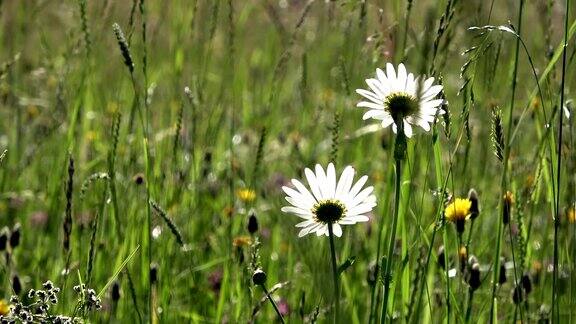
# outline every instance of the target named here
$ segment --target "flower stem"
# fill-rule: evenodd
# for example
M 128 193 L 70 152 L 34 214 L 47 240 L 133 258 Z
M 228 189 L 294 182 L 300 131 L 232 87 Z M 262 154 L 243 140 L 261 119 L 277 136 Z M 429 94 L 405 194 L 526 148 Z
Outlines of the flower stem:
M 330 243 L 331 259 L 333 274 L 333 278 L 335 297 L 334 323 L 336 323 L 339 315 L 340 297 L 339 285 L 338 278 L 338 270 L 336 256 L 334 240 L 333 227 L 332 229 L 333 224 L 329 222 L 328 226 L 329 238 Z
M 269 292 L 264 284 L 259 285 L 261 286 L 266 295 L 266 296 L 272 305 L 278 316 L 278 317 L 283 324 L 285 323 L 285 322 L 275 302 L 274 301 L 271 297 Z
M 393 255 L 395 242 L 396 230 L 398 221 L 399 207 L 401 184 L 401 166 L 402 162 L 400 158 L 396 158 L 396 169 L 395 192 L 395 200 L 394 215 L 393 222 L 391 230 L 391 235 L 389 243 L 388 255 L 387 255 L 385 271 L 384 278 L 384 297 L 382 306 L 382 310 L 380 323 L 385 323 L 386 319 L 388 300 L 390 294 L 390 290 L 391 272 Z M 399 128 L 398 133 L 401 134 L 402 131 L 400 127 Z M 403 132 L 402 135 L 398 136 L 403 136 Z

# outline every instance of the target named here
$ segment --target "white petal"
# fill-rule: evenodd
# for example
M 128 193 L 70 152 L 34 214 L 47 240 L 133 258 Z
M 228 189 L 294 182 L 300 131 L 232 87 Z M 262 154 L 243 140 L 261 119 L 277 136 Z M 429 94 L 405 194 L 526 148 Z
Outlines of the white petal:
M 281 208 L 281 211 L 286 213 L 290 213 L 295 215 L 301 218 L 306 219 L 311 219 L 313 216 L 311 212 L 296 207 L 290 206 L 286 206 Z
M 282 188 L 285 193 L 289 196 L 296 201 L 298 201 L 297 205 L 302 207 L 303 208 L 307 209 L 312 207 L 315 203 L 315 201 L 307 191 L 307 195 L 303 195 L 303 194 L 291 188 L 284 186 Z
M 377 68 L 376 71 L 377 78 L 379 79 L 380 83 L 384 85 L 388 83 L 389 83 L 388 77 L 386 75 L 380 68 Z
M 389 116 L 386 118 L 382 119 L 381 127 L 385 128 L 389 126 L 394 123 L 393 119 Z
M 348 216 L 342 219 L 345 220 L 347 222 L 354 222 L 351 224 L 354 224 L 358 222 L 365 222 L 369 221 L 369 217 L 365 215 L 357 215 L 353 216 Z
M 356 106 L 358 107 L 362 107 L 379 110 L 384 110 L 384 108 L 383 104 L 376 103 L 363 101 L 363 102 L 358 103 Z
M 387 62 L 386 67 L 387 76 L 389 83 L 393 83 L 397 82 L 396 73 L 394 68 L 392 64 Z
M 306 235 L 315 231 L 315 227 L 316 229 L 319 225 L 320 224 L 315 224 L 308 227 L 306 227 L 299 231 L 298 237 L 302 237 Z
M 318 183 L 318 187 L 319 187 L 321 193 L 322 199 L 324 199 L 331 198 L 328 195 L 329 192 L 327 188 L 327 183 L 328 185 L 326 174 L 323 168 L 320 164 L 316 164 L 315 168 L 315 172 Z
M 328 225 L 320 224 L 320 226 L 316 231 L 316 235 L 319 236 L 324 235 L 322 234 L 328 235 L 328 231 L 327 226 Z
M 353 167 L 349 166 L 347 166 L 343 171 L 338 182 L 338 184 L 336 189 L 335 198 L 340 200 L 344 200 L 345 195 L 348 193 L 352 185 L 355 171 Z
M 406 136 L 406 137 L 411 138 L 413 134 L 413 131 L 411 125 L 406 121 L 404 121 L 404 132 Z
M 292 183 L 301 194 L 303 197 L 315 203 L 316 201 L 312 194 L 310 192 L 300 181 L 296 179 L 292 179 Z
M 398 67 L 398 77 L 397 75 L 398 80 L 397 81 L 399 86 L 400 86 L 404 89 L 406 88 L 407 76 L 407 72 L 405 67 L 403 63 L 400 63 Z
M 422 119 L 419 119 L 417 125 L 419 126 L 427 132 L 431 130 L 430 124 L 426 121 Z
M 368 178 L 365 174 L 364 176 L 361 177 L 347 194 L 348 195 L 348 199 L 351 200 L 358 194 L 366 182 Z
M 363 120 L 366 120 L 372 118 L 380 120 L 384 119 L 385 116 L 386 118 L 386 113 L 382 110 L 378 110 L 372 109 L 363 114 Z
M 383 98 L 387 95 L 386 94 L 382 89 L 380 82 L 376 79 L 367 79 L 366 82 L 372 91 L 381 98 Z
M 358 205 L 360 204 L 367 198 L 371 195 L 374 189 L 374 187 L 373 186 L 369 186 L 364 189 L 350 200 L 347 205 L 352 210 Z M 352 214 L 352 211 L 349 212 Z
M 326 194 L 325 198 L 334 198 L 335 196 L 336 182 L 336 175 L 335 168 L 333 163 L 329 163 L 326 174 Z
M 342 229 L 340 225 L 336 223 L 334 223 L 333 225 L 332 223 L 332 228 L 333 234 L 337 237 L 341 237 L 342 235 Z
M 351 215 L 361 215 L 371 211 L 375 206 L 375 204 L 373 203 L 362 203 L 364 204 L 360 204 L 355 207 L 348 210 L 348 214 Z
M 405 87 L 405 91 L 410 95 L 415 96 L 416 94 L 417 83 L 415 82 L 414 75 L 411 73 L 409 73 L 407 77 L 407 79 Z
M 421 98 L 432 98 L 436 96 L 441 91 L 443 87 L 440 85 L 434 85 L 428 89 L 422 94 Z
M 317 180 L 316 176 L 312 170 L 308 168 L 305 169 L 305 174 L 310 188 L 313 194 L 317 201 L 322 200 L 322 196 L 319 187 L 318 182 L 318 178 Z
M 361 95 L 367 99 L 377 103 L 382 101 L 382 99 L 377 96 L 378 95 L 367 90 L 361 89 L 356 89 L 356 92 Z
M 295 225 L 297 227 L 307 227 L 312 225 L 316 223 L 316 221 L 312 220 L 306 220 L 304 221 L 303 221 Z
M 439 106 L 443 103 L 443 99 L 434 99 L 436 100 L 431 100 L 423 102 L 421 102 L 420 107 L 421 105 L 421 109 L 428 108 L 435 108 Z
M 434 77 L 429 77 L 431 78 L 426 79 L 423 84 L 422 87 L 422 88 L 424 91 L 431 87 L 434 81 Z

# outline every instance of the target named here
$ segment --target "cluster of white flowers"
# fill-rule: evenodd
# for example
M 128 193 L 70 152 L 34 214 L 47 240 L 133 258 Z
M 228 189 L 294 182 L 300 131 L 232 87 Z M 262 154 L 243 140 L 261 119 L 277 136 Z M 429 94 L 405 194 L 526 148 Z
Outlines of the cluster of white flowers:
M 295 226 L 300 228 L 299 237 L 314 233 L 318 236 L 329 235 L 330 226 L 335 236 L 340 237 L 342 233 L 341 225 L 349 225 L 369 221 L 368 215 L 376 205 L 376 198 L 373 194 L 373 186 L 363 188 L 367 181 L 367 176 L 363 176 L 354 184 L 355 169 L 350 166 L 345 167 L 339 179 L 337 179 L 335 167 L 331 162 L 325 170 L 321 165 L 316 165 L 314 171 L 306 167 L 305 172 L 308 187 L 295 178 L 291 181 L 294 188 L 282 187 L 287 196 L 286 200 L 290 205 L 282 208 L 282 212 L 291 213 L 304 220 Z M 383 128 L 391 126 L 394 132 L 398 131 L 397 123 L 402 121 L 402 128 L 406 137 L 412 137 L 414 132 L 412 126 L 418 126 L 428 132 L 437 115 L 444 112 L 438 108 L 443 104 L 443 99 L 437 99 L 438 94 L 442 91 L 442 85 L 434 85 L 434 78 L 428 78 L 422 81 L 406 70 L 404 64 L 400 64 L 396 72 L 392 64 L 388 63 L 385 71 L 377 69 L 375 78 L 366 79 L 366 83 L 371 90 L 359 89 L 355 91 L 368 100 L 359 102 L 356 106 L 369 109 L 363 116 L 364 120 L 372 118 L 378 121 Z

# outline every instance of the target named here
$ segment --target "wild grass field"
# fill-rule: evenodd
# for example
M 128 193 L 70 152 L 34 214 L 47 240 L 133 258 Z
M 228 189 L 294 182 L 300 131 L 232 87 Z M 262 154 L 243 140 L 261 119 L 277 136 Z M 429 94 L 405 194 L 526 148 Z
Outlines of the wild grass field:
M 569 323 L 576 322 L 576 167 L 574 115 L 576 4 L 569 0 L 315 0 L 174 0 L 170 1 L 0 0 L 0 323 L 27 323 Z

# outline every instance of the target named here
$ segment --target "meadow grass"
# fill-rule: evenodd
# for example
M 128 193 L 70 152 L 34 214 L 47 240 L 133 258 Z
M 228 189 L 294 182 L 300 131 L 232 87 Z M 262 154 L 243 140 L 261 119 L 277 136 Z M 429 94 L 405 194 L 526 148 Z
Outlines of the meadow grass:
M 576 165 L 574 119 L 576 4 L 569 0 L 464 1 L 460 0 L 353 0 L 143 1 L 36 0 L 32 1 L 0 1 L 0 249 L 0 314 L 6 318 L 28 316 L 53 322 L 58 314 L 89 322 L 211 323 L 274 322 L 403 323 L 576 322 Z M 280 211 L 287 203 L 281 186 L 291 186 L 290 179 L 305 179 L 304 169 L 333 162 L 338 176 L 349 164 L 373 186 L 377 203 L 368 222 L 344 227 L 342 237 L 310 235 L 298 238 L 300 218 Z M 438 98 L 445 99 L 430 132 L 415 127 L 414 136 L 405 139 L 371 119 L 363 121 L 358 90 L 386 63 L 403 64 L 414 74 L 431 76 L 444 87 Z M 446 207 L 457 198 L 478 201 L 479 211 L 461 230 L 447 218 Z M 37 315 L 17 313 L 22 309 L 39 310 Z

